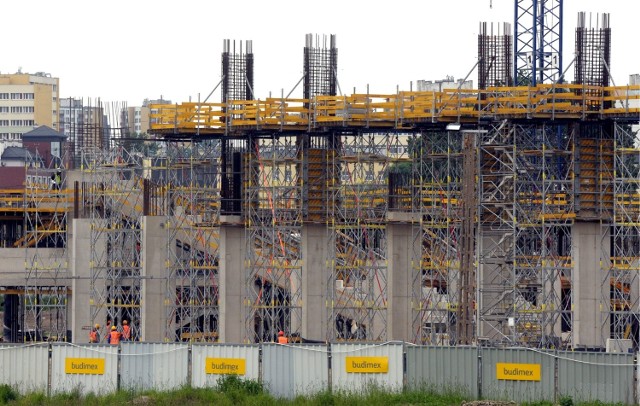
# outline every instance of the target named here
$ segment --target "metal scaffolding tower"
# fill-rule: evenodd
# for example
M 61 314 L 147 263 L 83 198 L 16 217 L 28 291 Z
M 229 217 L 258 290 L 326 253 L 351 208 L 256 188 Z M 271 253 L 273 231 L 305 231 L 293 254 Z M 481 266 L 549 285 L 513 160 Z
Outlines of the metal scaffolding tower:
M 602 269 L 604 277 L 601 302 L 604 312 L 602 319 L 603 342 L 613 339 L 612 348 L 622 351 L 630 347 L 637 348 L 640 342 L 640 317 L 637 311 L 639 305 L 638 274 L 640 267 L 640 172 L 640 153 L 638 133 L 632 129 L 630 125 L 622 123 L 614 123 L 615 143 L 613 169 L 613 217 L 603 217 L 603 254 Z M 624 340 L 630 340 L 631 346 L 623 345 Z
M 330 278 L 327 285 L 329 290 L 329 341 L 350 340 L 384 341 L 387 336 L 387 308 L 388 304 L 387 275 L 387 215 L 388 209 L 387 192 L 388 186 L 386 174 L 390 164 L 389 152 L 393 146 L 397 148 L 401 145 L 395 133 L 358 133 L 349 134 L 333 133 L 331 143 L 335 151 L 330 171 L 328 227 L 329 236 Z
M 67 216 L 73 204 L 73 199 L 67 187 L 65 164 L 68 160 L 63 156 L 41 156 L 36 152 L 35 156 L 27 152 L 26 168 L 25 197 L 24 206 L 26 210 L 23 236 L 14 243 L 14 247 L 24 247 L 26 255 L 25 260 L 25 280 L 24 293 L 21 297 L 23 309 L 22 341 L 66 341 L 72 339 L 68 335 L 70 323 L 68 319 L 69 276 L 67 236 Z
M 117 325 L 126 319 L 131 328 L 131 339 L 138 339 L 140 330 L 141 248 L 141 239 L 140 218 L 142 214 L 143 202 L 141 161 L 121 147 L 108 150 L 104 149 L 87 150 L 83 154 L 82 167 L 85 190 L 84 199 L 90 210 L 90 321 L 92 325 L 97 323 L 102 326 Z
M 563 22 L 563 0 L 515 0 L 514 63 L 514 84 L 518 86 L 551 83 L 559 79 L 563 71 L 563 46 L 562 42 Z
M 274 134 L 269 136 L 249 138 L 249 151 L 245 154 L 244 201 L 246 240 L 246 283 L 248 308 L 246 322 L 247 342 L 271 342 L 276 340 L 279 331 L 283 331 L 289 337 L 299 337 L 302 323 L 302 260 L 301 237 L 303 221 L 303 197 L 302 136 Z
M 165 339 L 169 341 L 217 341 L 219 333 L 219 278 L 220 192 L 220 140 L 191 141 L 168 142 L 167 148 L 165 190 L 167 202 L 165 209 L 167 214 L 165 228 L 167 232 L 166 289 L 165 309 L 166 313 Z
M 479 246 L 479 336 L 490 340 L 537 347 L 557 347 L 568 343 L 572 324 L 570 290 L 572 285 L 571 228 L 575 218 L 574 199 L 574 129 L 564 124 L 520 124 L 503 121 L 492 126 L 480 141 Z
M 438 130 L 421 132 L 412 142 L 413 174 L 415 189 L 414 210 L 420 216 L 414 232 L 414 270 L 413 297 L 415 342 L 420 344 L 439 345 L 449 345 L 456 341 L 455 329 L 456 325 L 455 312 L 460 300 L 458 286 L 460 279 L 460 269 L 461 251 L 459 246 L 462 220 L 462 179 L 463 175 L 462 140 L 459 132 Z

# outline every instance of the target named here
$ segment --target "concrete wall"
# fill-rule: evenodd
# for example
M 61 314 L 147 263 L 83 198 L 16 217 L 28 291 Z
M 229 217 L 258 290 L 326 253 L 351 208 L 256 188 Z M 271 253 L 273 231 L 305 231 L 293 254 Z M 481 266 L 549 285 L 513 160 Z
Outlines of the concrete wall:
M 414 337 L 412 333 L 412 307 L 411 309 L 413 276 L 411 265 L 413 233 L 411 224 L 392 223 L 388 224 L 388 278 L 387 339 L 392 340 L 412 341 Z
M 331 270 L 327 266 L 328 233 L 324 225 L 308 224 L 303 227 L 302 234 L 302 302 L 303 308 L 301 336 L 307 339 L 323 341 L 328 337 L 328 315 L 326 302 L 328 293 L 327 284 Z
M 92 321 L 90 315 L 90 262 L 91 258 L 90 249 L 90 219 L 73 219 L 71 222 L 71 234 L 68 240 L 69 247 L 71 251 L 70 260 L 71 273 L 73 278 L 71 285 L 72 289 L 71 298 L 71 321 L 70 325 L 72 332 L 72 338 L 73 342 L 80 343 L 88 342 L 88 336 Z
M 242 343 L 246 337 L 245 328 L 246 309 L 244 301 L 245 293 L 245 270 L 244 266 L 245 254 L 245 236 L 244 227 L 233 225 L 223 225 L 220 229 L 220 243 L 219 278 L 220 282 L 219 291 L 219 341 L 225 343 Z
M 596 222 L 576 222 L 573 227 L 572 239 L 573 243 L 573 262 L 574 266 L 573 275 L 573 307 L 574 311 L 573 330 L 573 346 L 579 345 L 589 347 L 599 347 L 604 346 L 603 338 L 601 305 L 608 307 L 610 303 L 602 303 L 602 299 L 609 297 L 608 290 L 610 286 L 604 286 L 605 274 L 606 270 L 600 270 L 600 264 L 603 253 L 602 241 L 609 242 L 609 238 L 603 239 L 600 224 Z M 608 251 L 608 246 L 604 248 Z
M 141 316 L 140 325 L 141 341 L 159 342 L 163 341 L 164 335 L 165 318 L 164 303 L 166 284 L 166 261 L 167 233 L 163 227 L 165 216 L 143 216 L 142 220 L 141 231 L 142 246 L 140 255 L 142 260 L 141 265 L 142 280 L 141 291 Z

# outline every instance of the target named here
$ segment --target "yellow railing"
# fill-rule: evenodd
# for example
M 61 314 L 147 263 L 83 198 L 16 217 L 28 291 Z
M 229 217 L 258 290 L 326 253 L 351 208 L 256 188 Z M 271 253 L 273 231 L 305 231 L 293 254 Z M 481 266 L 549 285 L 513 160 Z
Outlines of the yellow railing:
M 484 90 L 452 89 L 439 92 L 399 92 L 395 94 L 359 94 L 339 96 L 318 96 L 313 99 L 289 99 L 269 98 L 265 100 L 233 100 L 226 103 L 188 103 L 164 105 L 156 104 L 151 105 L 151 131 L 162 133 L 168 130 L 189 133 L 203 132 L 220 133 L 248 128 L 269 129 L 278 128 L 296 130 L 329 126 L 363 126 L 400 128 L 421 121 L 472 121 L 482 117 L 574 118 L 578 119 L 603 117 L 640 116 L 639 104 L 636 100 L 640 100 L 640 85 L 611 87 L 603 87 L 576 85 L 552 85 L 545 84 L 534 87 L 501 87 Z

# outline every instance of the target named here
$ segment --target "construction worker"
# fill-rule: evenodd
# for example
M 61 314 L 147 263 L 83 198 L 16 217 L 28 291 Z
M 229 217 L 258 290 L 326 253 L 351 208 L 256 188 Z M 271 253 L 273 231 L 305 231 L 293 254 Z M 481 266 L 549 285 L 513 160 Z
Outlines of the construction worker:
M 288 342 L 288 338 L 285 336 L 283 331 L 279 331 L 278 334 L 278 343 L 281 344 L 287 344 Z
M 111 329 L 111 320 L 107 320 L 105 329 L 106 331 L 105 336 L 105 340 L 109 345 L 111 338 L 111 333 L 110 335 Z
M 117 329 L 115 325 L 111 327 L 110 339 L 109 343 L 112 345 L 118 345 L 120 341 L 121 335 L 121 333 L 117 331 Z
M 122 340 L 125 341 L 130 341 L 131 334 L 130 327 L 127 320 L 123 320 L 122 325 L 123 323 L 122 330 Z
M 95 325 L 92 329 L 89 334 L 89 342 L 92 343 L 99 343 L 100 339 L 100 334 L 99 332 L 100 326 L 99 324 L 95 324 Z

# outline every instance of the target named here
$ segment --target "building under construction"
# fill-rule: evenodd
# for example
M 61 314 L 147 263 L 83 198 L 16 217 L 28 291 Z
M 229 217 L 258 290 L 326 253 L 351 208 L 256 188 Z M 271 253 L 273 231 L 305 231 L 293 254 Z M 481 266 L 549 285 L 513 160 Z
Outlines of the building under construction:
M 563 68 L 557 19 L 562 19 L 562 1 L 516 1 L 516 26 L 481 24 L 478 38 L 477 89 L 447 89 L 429 92 L 399 91 L 394 94 L 340 94 L 336 37 L 307 35 L 304 50 L 303 98 L 255 98 L 252 42 L 223 42 L 220 100 L 151 106 L 152 132 L 164 142 L 160 153 L 150 157 L 134 154 L 116 139 L 114 149 L 84 148 L 80 157 L 28 169 L 61 176 L 56 188 L 29 182 L 22 191 L 6 191 L 2 198 L 3 256 L 9 265 L 4 279 L 5 340 L 85 340 L 91 325 L 129 321 L 135 339 L 149 341 L 270 342 L 282 330 L 294 341 L 403 341 L 433 345 L 476 344 L 568 348 L 637 348 L 640 338 L 640 143 L 632 126 L 640 123 L 640 86 L 611 86 L 611 30 L 607 14 L 591 28 L 581 13 L 575 36 L 576 58 Z M 563 74 L 572 67 L 576 81 L 567 84 Z M 66 162 L 81 162 L 72 171 Z

